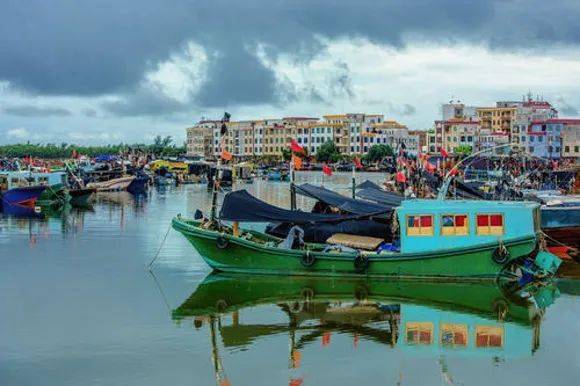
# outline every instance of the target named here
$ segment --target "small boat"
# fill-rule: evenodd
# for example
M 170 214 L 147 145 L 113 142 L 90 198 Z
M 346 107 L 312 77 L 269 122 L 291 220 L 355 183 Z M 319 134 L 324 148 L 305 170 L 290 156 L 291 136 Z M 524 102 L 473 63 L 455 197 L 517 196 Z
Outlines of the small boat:
M 114 178 L 107 181 L 97 182 L 91 182 L 86 185 L 87 188 L 95 188 L 98 192 L 117 191 L 122 191 L 127 190 L 128 187 L 133 181 L 136 177 L 134 176 L 124 176 L 126 177 Z
M 127 191 L 133 194 L 140 194 L 146 192 L 149 185 L 150 177 L 143 172 L 139 172 L 135 174 L 135 179 L 127 186 Z
M 8 185 L 4 185 L 3 182 L 6 181 L 2 175 L 0 175 L 0 193 L 1 203 L 0 207 L 4 213 L 10 213 L 13 211 L 19 211 L 23 208 L 35 210 L 39 198 L 46 188 L 46 186 L 39 185 L 33 186 L 16 187 L 12 188 Z
M 70 202 L 71 206 L 76 207 L 86 208 L 86 207 L 90 206 L 92 198 L 94 197 L 94 193 L 96 193 L 96 188 L 80 188 L 74 189 L 69 190 L 69 194 L 71 197 Z
M 288 174 L 286 170 L 282 169 L 274 168 L 276 169 L 271 169 L 268 171 L 267 178 L 270 181 L 287 181 L 289 178 Z
M 327 238 L 326 243 L 308 243 L 301 241 L 301 229 L 291 230 L 287 239 L 282 239 L 252 230 L 239 229 L 239 222 L 288 222 L 296 225 L 312 223 L 334 222 L 373 217 L 369 214 L 350 216 L 290 211 L 270 205 L 253 197 L 246 190 L 227 193 L 221 208 L 219 220 L 234 221 L 232 228 L 205 219 L 197 220 L 186 219 L 178 215 L 172 222 L 174 228 L 185 236 L 209 266 L 218 271 L 264 274 L 341 276 L 358 275 L 373 277 L 404 277 L 494 279 L 500 276 L 511 277 L 524 273 L 534 277 L 554 275 L 561 262 L 554 254 L 540 250 L 540 227 L 539 204 L 531 202 L 508 202 L 453 200 L 405 200 L 396 208 L 393 226 L 399 229 L 391 240 L 340 233 Z
M 35 189 L 26 189 L 26 192 L 19 191 L 10 192 L 6 192 L 5 199 L 9 206 L 13 199 L 21 202 L 23 197 L 29 197 L 23 199 L 28 201 L 27 205 L 32 207 L 36 206 L 48 208 L 49 207 L 59 207 L 66 203 L 69 199 L 66 187 L 66 173 L 62 172 L 56 172 L 52 173 L 48 172 L 18 171 L 8 171 L 0 173 L 5 181 L 6 190 L 10 190 L 15 188 L 34 187 L 42 186 L 41 193 L 37 198 L 32 192 Z

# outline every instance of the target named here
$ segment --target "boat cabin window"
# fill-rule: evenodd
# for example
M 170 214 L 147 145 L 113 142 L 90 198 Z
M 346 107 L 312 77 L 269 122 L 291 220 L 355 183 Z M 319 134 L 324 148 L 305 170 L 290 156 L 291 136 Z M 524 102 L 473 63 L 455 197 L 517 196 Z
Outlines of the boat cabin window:
M 407 236 L 433 236 L 433 215 L 411 215 L 407 217 Z
M 504 232 L 504 220 L 502 214 L 477 214 L 477 235 L 502 235 Z
M 433 340 L 433 323 L 429 322 L 407 322 L 406 325 L 405 338 L 407 344 L 420 345 L 430 345 Z
M 456 235 L 468 235 L 468 219 L 467 215 L 463 214 L 456 215 L 450 214 L 448 215 L 442 215 L 441 222 L 441 234 L 445 236 Z
M 453 324 L 443 323 L 440 328 L 440 342 L 442 346 L 453 347 L 463 347 L 467 346 L 468 342 L 468 329 L 467 325 L 463 324 Z
M 502 327 L 488 326 L 476 326 L 476 347 L 482 348 L 493 347 L 503 347 L 504 337 L 504 331 Z

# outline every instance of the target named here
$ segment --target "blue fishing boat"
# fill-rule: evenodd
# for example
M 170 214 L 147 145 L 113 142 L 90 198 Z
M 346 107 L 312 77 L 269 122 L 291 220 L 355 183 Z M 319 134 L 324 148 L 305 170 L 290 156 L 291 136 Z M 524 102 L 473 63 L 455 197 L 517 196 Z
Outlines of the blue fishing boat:
M 65 187 L 66 177 L 66 173 L 62 172 L 55 172 L 49 173 L 25 171 L 7 171 L 5 172 L 0 172 L 1 185 L 0 189 L 3 193 L 2 199 L 5 210 L 15 206 L 33 208 L 37 206 L 46 206 L 61 205 L 69 199 Z

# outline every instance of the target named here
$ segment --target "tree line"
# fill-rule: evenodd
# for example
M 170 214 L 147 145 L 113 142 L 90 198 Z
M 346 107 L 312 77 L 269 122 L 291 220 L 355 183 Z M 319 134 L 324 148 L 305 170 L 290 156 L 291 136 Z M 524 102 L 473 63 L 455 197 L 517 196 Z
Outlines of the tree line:
M 154 154 L 157 156 L 177 156 L 186 152 L 185 145 L 179 146 L 175 145 L 171 136 L 156 136 L 152 144 L 126 144 L 122 143 L 118 144 L 87 146 L 66 143 L 56 144 L 52 143 L 40 144 L 33 144 L 29 142 L 20 144 L 0 145 L 0 158 L 21 158 L 28 157 L 50 159 L 60 159 L 72 157 L 73 153 L 90 157 L 94 157 L 98 155 L 116 155 L 125 153 L 129 153 L 133 151 Z

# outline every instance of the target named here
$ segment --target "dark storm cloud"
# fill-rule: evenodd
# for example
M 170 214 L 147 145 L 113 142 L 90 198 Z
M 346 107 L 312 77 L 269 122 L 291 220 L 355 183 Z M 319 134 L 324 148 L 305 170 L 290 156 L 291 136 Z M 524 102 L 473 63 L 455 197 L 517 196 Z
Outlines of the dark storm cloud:
M 390 102 L 388 102 L 387 105 L 387 110 L 390 114 L 394 114 L 402 116 L 411 116 L 415 114 L 416 110 L 415 106 L 411 105 L 407 103 L 401 105 L 397 105 Z
M 72 115 L 70 111 L 64 108 L 52 107 L 41 107 L 30 105 L 17 105 L 15 106 L 5 107 L 1 109 L 4 114 L 11 115 L 21 117 L 48 117 L 53 116 L 60 117 Z
M 417 0 L 397 1 L 369 1 L 301 0 L 289 1 L 257 0 L 235 1 L 213 0 L 176 0 L 169 2 L 150 0 L 50 0 L 4 0 L 0 8 L 0 80 L 7 80 L 15 87 L 43 95 L 94 95 L 111 94 L 126 95 L 127 101 L 109 105 L 109 110 L 122 114 L 132 114 L 159 102 L 158 112 L 181 108 L 162 98 L 148 98 L 138 95 L 139 83 L 146 71 L 178 50 L 190 39 L 217 54 L 210 59 L 208 79 L 195 101 L 202 106 L 222 106 L 226 104 L 256 104 L 276 101 L 278 96 L 274 74 L 253 56 L 251 48 L 260 42 L 266 46 L 266 53 L 273 57 L 280 53 L 295 53 L 298 60 L 308 61 L 321 47 L 315 37 L 364 37 L 376 43 L 400 47 L 409 39 L 436 41 L 469 41 L 488 44 L 499 49 L 543 49 L 554 43 L 580 44 L 580 3 L 573 1 L 518 0 L 512 1 Z M 343 75 L 336 80 L 348 94 L 352 93 L 348 76 Z
M 134 94 L 123 96 L 119 101 L 108 102 L 102 103 L 101 106 L 105 111 L 113 115 L 123 117 L 133 117 L 147 115 L 165 115 L 187 110 L 186 105 L 175 100 L 167 98 L 160 94 L 147 90 L 140 89 Z

